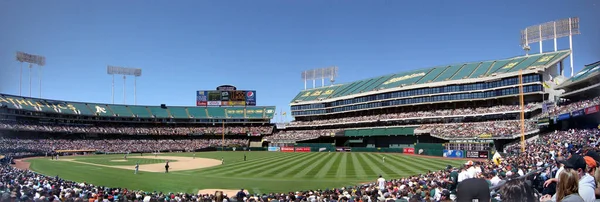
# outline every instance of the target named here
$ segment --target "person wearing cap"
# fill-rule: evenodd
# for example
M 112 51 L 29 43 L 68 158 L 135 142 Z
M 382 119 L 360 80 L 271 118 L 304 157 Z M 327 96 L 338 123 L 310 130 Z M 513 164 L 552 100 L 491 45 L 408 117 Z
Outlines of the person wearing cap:
M 583 198 L 585 202 L 594 202 L 596 198 L 595 195 L 595 191 L 596 187 L 594 177 L 593 177 L 587 173 L 591 166 L 597 166 L 594 161 L 593 165 L 590 161 L 588 165 L 588 163 L 583 156 L 575 154 L 570 158 L 563 162 L 565 169 L 571 169 L 575 170 L 578 174 L 579 178 L 579 184 L 578 182 L 579 187 L 578 194 Z

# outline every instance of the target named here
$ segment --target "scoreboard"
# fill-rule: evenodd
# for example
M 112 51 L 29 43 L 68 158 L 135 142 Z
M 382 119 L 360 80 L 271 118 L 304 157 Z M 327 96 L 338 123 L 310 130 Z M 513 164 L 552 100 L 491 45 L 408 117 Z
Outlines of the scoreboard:
M 196 92 L 196 106 L 256 106 L 256 90 L 238 90 L 233 86 L 228 85 L 219 86 L 216 90 L 200 90 Z

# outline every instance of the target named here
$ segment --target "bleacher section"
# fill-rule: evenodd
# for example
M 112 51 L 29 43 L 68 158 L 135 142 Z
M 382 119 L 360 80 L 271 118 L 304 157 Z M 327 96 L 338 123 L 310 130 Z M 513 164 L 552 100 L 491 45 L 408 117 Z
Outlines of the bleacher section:
M 413 85 L 464 79 L 468 78 L 473 79 L 500 75 L 501 74 L 517 72 L 520 70 L 532 70 L 538 68 L 545 68 L 563 59 L 570 54 L 570 50 L 562 50 L 564 51 L 552 52 L 526 56 L 522 56 L 499 60 L 474 62 L 441 66 L 416 70 L 400 73 L 386 75 L 368 79 L 361 80 L 349 83 L 306 90 L 300 92 L 292 101 L 292 103 L 301 103 L 311 101 L 316 101 L 340 97 L 362 93 L 400 87 L 405 87 Z
M 172 107 L 162 108 L 159 106 L 140 106 L 118 105 L 72 102 L 40 99 L 16 96 L 12 95 L 0 94 L 0 106 L 5 106 L 10 109 L 17 109 L 36 112 L 95 116 L 112 117 L 116 116 L 121 117 L 156 118 L 165 118 L 188 119 L 192 118 L 199 119 L 217 118 L 224 119 L 257 119 L 264 120 L 274 118 L 275 107 L 250 106 L 242 107 Z

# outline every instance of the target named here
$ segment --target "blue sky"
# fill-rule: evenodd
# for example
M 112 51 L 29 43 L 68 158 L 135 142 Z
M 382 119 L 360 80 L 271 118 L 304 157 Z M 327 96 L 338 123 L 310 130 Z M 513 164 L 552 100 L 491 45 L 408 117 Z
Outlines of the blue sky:
M 168 1 L 87 1 L 71 0 L 51 1 L 7 0 L 0 3 L 0 92 L 19 95 L 19 63 L 14 60 L 15 50 L 47 56 L 47 64 L 43 71 L 42 97 L 53 99 L 111 103 L 111 77 L 106 74 L 106 65 L 138 67 L 143 69 L 143 76 L 137 80 L 137 103 L 144 105 L 195 105 L 195 90 L 211 90 L 222 84 L 232 84 L 240 89 L 257 90 L 257 105 L 272 105 L 289 112 L 289 101 L 305 86 L 299 76 L 302 70 L 337 65 L 340 69 L 337 84 L 375 76 L 444 64 L 505 58 L 524 54 L 519 45 L 519 31 L 527 26 L 558 19 L 576 16 L 581 18 L 581 34 L 573 39 L 576 71 L 586 64 L 600 60 L 600 2 L 596 0 L 555 0 L 533 1 L 512 0 L 494 1 L 406 1 L 400 0 L 377 1 L 271 0 L 267 1 L 247 0 L 215 1 L 186 0 Z M 123 103 L 123 80 L 118 78 L 116 82 L 115 103 Z M 133 78 L 127 80 L 127 104 L 133 104 Z M 33 71 L 33 96 L 38 97 L 38 72 Z M 23 95 L 29 95 L 28 71 L 24 71 Z M 568 39 L 559 39 L 559 49 L 568 49 Z M 552 41 L 544 43 L 545 52 L 553 50 Z M 537 45 L 532 45 L 532 52 L 539 52 Z

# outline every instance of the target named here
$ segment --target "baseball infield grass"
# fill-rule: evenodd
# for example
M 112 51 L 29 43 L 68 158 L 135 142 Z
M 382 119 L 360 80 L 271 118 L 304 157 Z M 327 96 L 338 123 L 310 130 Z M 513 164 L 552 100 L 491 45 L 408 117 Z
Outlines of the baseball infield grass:
M 196 158 L 224 159 L 224 164 L 212 167 L 165 173 L 161 172 L 141 172 L 136 175 L 130 170 L 92 165 L 134 165 L 138 161 L 142 167 L 146 164 L 164 163 L 170 156 L 185 157 L 192 157 L 194 153 L 173 153 L 161 154 L 155 159 L 147 159 L 135 158 L 136 154 L 130 155 L 125 163 L 113 160 L 123 160 L 123 155 L 99 155 L 67 157 L 61 159 L 74 159 L 67 161 L 55 161 L 45 158 L 29 159 L 31 170 L 50 176 L 58 176 L 64 179 L 80 182 L 85 182 L 103 186 L 116 187 L 148 191 L 177 192 L 195 193 L 203 189 L 246 189 L 251 193 L 288 192 L 293 191 L 336 188 L 370 182 L 374 182 L 380 174 L 387 179 L 393 179 L 442 169 L 449 165 L 457 166 L 465 162 L 464 160 L 438 159 L 388 153 L 292 153 L 270 152 L 236 152 L 199 152 L 194 154 Z M 244 153 L 247 157 L 247 161 L 243 160 Z M 88 164 L 78 163 L 79 160 Z

